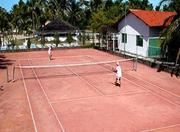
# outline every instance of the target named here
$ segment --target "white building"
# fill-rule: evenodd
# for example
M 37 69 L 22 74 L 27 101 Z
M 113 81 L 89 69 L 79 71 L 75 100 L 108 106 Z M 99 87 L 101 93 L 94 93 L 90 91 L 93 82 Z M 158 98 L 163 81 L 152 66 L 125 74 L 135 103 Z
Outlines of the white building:
M 129 10 L 126 15 L 119 20 L 118 25 L 118 33 L 119 31 L 118 38 L 118 46 L 119 50 L 127 53 L 136 54 L 146 57 L 155 55 L 159 54 L 160 50 L 160 45 L 158 37 L 163 28 L 167 27 L 170 23 L 170 21 L 166 22 L 165 24 L 165 20 L 171 16 L 173 17 L 176 13 L 174 12 L 165 12 L 155 11 L 135 10 Z

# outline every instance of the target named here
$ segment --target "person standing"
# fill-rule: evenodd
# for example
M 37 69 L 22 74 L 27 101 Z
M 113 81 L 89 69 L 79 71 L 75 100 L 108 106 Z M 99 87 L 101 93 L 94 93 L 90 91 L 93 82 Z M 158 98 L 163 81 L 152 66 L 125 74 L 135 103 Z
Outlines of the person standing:
M 49 46 L 48 51 L 48 58 L 50 62 L 52 58 L 52 46 Z
M 118 61 L 116 64 L 116 71 L 115 69 L 116 74 L 116 78 L 115 85 L 117 86 L 121 86 L 121 83 L 122 73 L 121 67 Z

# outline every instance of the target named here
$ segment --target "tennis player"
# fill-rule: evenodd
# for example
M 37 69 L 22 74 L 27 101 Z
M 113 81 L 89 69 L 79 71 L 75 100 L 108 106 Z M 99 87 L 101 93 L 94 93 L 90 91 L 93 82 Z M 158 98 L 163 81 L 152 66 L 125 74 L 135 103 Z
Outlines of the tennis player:
M 52 58 L 52 46 L 49 46 L 48 53 L 48 58 L 50 62 Z
M 116 75 L 116 80 L 115 85 L 117 86 L 121 86 L 121 83 L 122 73 L 121 67 L 118 61 L 116 64 L 116 71 L 115 69 Z

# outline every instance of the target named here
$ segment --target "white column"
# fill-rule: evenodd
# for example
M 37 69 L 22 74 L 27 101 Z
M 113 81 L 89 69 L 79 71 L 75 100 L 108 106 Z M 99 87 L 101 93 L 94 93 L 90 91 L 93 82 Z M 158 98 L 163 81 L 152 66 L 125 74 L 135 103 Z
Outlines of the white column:
M 106 50 L 108 50 L 108 34 L 106 37 L 107 42 L 106 45 Z
M 115 42 L 114 44 L 115 36 L 113 32 L 113 38 L 112 36 L 113 44 L 113 51 L 115 51 Z

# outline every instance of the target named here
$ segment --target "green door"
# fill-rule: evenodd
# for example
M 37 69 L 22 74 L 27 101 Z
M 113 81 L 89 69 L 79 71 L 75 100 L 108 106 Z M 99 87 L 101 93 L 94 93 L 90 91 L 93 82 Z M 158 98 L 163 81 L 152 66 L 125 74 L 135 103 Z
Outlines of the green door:
M 149 38 L 149 44 L 148 53 L 148 57 L 156 57 L 160 56 L 161 53 L 160 40 L 159 38 Z

